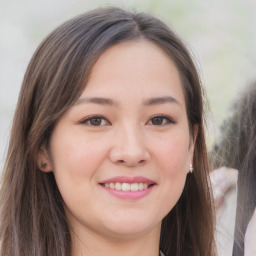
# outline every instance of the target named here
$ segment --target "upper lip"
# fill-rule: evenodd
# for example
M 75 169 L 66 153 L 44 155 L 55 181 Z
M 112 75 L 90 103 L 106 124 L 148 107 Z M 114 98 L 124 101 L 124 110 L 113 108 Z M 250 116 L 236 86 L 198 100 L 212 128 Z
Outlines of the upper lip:
M 152 180 L 142 176 L 131 177 L 125 176 L 118 176 L 99 182 L 101 184 L 111 183 L 115 183 L 119 182 L 120 183 L 146 183 L 150 185 L 155 184 L 156 184 L 156 182 Z

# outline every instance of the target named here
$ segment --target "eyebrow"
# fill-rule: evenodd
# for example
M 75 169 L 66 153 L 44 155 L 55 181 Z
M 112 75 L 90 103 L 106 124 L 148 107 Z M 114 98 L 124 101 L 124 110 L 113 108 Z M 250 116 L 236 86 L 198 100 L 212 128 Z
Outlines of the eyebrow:
M 144 101 L 144 105 L 150 106 L 151 105 L 155 105 L 169 103 L 176 103 L 178 105 L 182 106 L 180 102 L 175 98 L 171 96 L 167 96 L 163 97 L 158 97 L 147 99 L 148 100 Z
M 116 106 L 118 105 L 118 102 L 114 100 L 108 98 L 96 97 L 93 97 L 89 98 L 82 98 L 78 99 L 76 103 L 74 104 L 76 105 L 84 103 L 93 103 L 101 105 L 105 105 Z
M 115 100 L 107 98 L 99 97 L 92 97 L 88 98 L 82 98 L 78 99 L 75 105 L 77 105 L 85 103 L 92 103 L 101 105 L 118 106 L 119 104 L 119 102 Z M 148 99 L 143 102 L 143 105 L 147 106 L 163 104 L 168 103 L 174 103 L 180 106 L 182 106 L 180 102 L 178 100 L 171 96 L 166 96 L 162 97 L 155 97 Z

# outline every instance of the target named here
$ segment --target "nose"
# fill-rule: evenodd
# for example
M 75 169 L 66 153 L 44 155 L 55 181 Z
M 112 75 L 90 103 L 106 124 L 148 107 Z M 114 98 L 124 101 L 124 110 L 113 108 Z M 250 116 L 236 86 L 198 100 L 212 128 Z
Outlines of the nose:
M 150 155 L 145 143 L 144 135 L 138 129 L 134 128 L 124 128 L 118 131 L 115 135 L 110 153 L 110 159 L 113 163 L 117 164 L 121 164 L 130 167 L 134 167 L 145 164 L 150 158 Z

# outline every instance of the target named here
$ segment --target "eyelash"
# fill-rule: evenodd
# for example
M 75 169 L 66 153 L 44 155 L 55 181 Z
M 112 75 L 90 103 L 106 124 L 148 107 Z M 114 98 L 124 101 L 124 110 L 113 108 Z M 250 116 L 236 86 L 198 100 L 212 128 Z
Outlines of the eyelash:
M 111 123 L 105 118 L 104 117 L 99 115 L 94 115 L 96 116 L 91 116 L 81 121 L 81 124 L 85 124 L 91 126 L 97 126 L 110 125 Z M 92 124 L 93 118 L 95 122 L 96 120 L 96 119 L 100 120 L 100 124 L 98 125 Z M 102 124 L 102 120 L 106 122 L 106 124 Z
M 100 115 L 94 115 L 96 116 L 91 116 L 81 121 L 81 124 L 85 124 L 91 126 L 96 126 L 94 127 L 100 126 L 111 125 L 111 123 L 104 117 Z M 150 123 L 150 125 L 157 126 L 162 126 L 171 124 L 175 124 L 176 122 L 171 118 L 167 116 L 163 115 L 157 115 L 153 117 L 146 123 Z M 153 122 L 152 122 L 155 118 L 155 121 L 159 121 L 160 118 L 161 123 L 159 124 L 153 124 Z M 96 120 L 100 121 L 99 124 L 92 124 L 93 120 L 94 121 L 98 122 Z M 103 124 L 102 125 L 102 121 L 107 122 Z
M 171 124 L 175 124 L 176 122 L 171 118 L 165 115 L 157 115 L 153 117 L 148 121 L 151 122 L 151 125 L 158 126 L 163 126 Z M 153 124 L 152 121 L 154 119 L 159 119 L 163 122 L 164 121 L 166 122 L 159 124 Z

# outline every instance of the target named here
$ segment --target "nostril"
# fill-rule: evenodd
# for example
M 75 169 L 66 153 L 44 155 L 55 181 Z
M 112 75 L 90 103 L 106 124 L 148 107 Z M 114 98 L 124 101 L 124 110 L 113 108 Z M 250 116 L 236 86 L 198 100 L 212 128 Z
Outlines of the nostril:
M 142 164 L 146 163 L 145 162 L 145 160 L 143 159 L 141 160 L 133 162 L 135 161 L 132 161 L 118 160 L 117 163 L 122 164 L 124 164 L 128 166 L 136 166 Z

